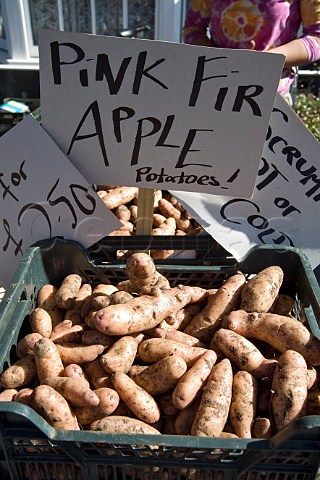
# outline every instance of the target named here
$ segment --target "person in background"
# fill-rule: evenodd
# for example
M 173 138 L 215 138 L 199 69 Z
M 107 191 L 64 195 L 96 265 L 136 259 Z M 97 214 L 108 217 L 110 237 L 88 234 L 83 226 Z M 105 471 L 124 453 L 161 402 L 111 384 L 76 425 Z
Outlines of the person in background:
M 290 96 L 290 88 L 294 80 L 295 74 L 294 68 L 311 63 L 320 59 L 320 0 L 231 0 L 191 0 L 183 28 L 183 42 L 189 44 L 227 48 L 251 49 L 283 54 L 285 58 L 283 73 L 277 91 L 288 100 Z

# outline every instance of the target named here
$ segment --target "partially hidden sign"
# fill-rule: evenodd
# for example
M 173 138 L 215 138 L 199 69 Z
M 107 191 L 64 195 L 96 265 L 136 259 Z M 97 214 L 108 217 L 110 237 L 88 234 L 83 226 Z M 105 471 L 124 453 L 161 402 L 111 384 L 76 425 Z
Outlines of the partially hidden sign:
M 255 187 L 254 193 L 251 199 L 236 197 L 232 198 L 189 193 L 175 191 L 171 192 L 214 238 L 238 260 L 254 245 L 270 244 L 300 248 L 308 257 L 311 265 L 315 269 L 320 263 L 319 247 L 320 229 L 319 215 L 320 197 L 320 144 L 281 96 L 277 94 L 272 114 Z
M 115 215 L 110 211 L 88 183 L 69 161 L 35 119 L 30 114 L 0 138 L 0 187 L 1 191 L 0 210 L 0 259 L 1 263 L 0 278 L 0 285 L 8 286 L 13 274 L 18 266 L 26 249 L 37 241 L 58 236 L 77 241 L 88 247 L 97 242 L 106 235 L 121 225 Z
M 145 188 L 171 189 L 214 194 L 250 196 L 253 190 L 269 120 L 284 60 L 282 55 L 251 51 L 202 47 L 159 41 L 122 38 L 44 30 L 40 32 L 39 41 L 41 104 L 42 124 L 45 129 L 80 172 L 93 184 L 132 185 Z

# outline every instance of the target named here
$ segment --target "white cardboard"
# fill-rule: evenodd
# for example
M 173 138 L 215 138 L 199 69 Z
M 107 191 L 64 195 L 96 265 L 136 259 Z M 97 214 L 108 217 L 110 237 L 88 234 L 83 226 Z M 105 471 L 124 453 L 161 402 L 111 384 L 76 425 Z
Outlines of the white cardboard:
M 277 94 L 261 161 L 253 196 L 249 199 L 238 197 L 213 196 L 205 194 L 198 194 L 175 191 L 170 191 L 210 234 L 228 251 L 238 260 L 254 245 L 271 244 L 296 247 L 305 252 L 313 269 L 320 264 L 319 246 L 320 230 L 319 214 L 320 200 L 320 144 L 307 128 L 289 105 Z
M 250 196 L 253 190 L 268 124 L 284 60 L 282 55 L 243 50 L 211 48 L 159 41 L 123 38 L 54 31 L 41 31 L 39 37 L 40 78 L 42 122 L 45 129 L 80 172 L 93 184 L 133 185 L 138 187 L 182 190 L 215 194 Z
M 37 241 L 58 236 L 77 241 L 87 248 L 121 225 L 117 218 L 107 207 L 84 178 L 69 161 L 32 115 L 29 115 L 0 138 L 0 242 L 1 246 L 0 255 L 1 266 L 0 275 L 0 285 L 8 286 L 13 274 L 17 268 L 26 249 Z

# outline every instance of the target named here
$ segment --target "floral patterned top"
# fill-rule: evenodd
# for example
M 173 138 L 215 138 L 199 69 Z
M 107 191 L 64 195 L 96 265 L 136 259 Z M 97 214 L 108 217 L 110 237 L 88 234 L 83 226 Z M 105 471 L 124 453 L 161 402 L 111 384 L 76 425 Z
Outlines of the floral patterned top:
M 320 0 L 235 0 L 192 0 L 187 15 L 183 31 L 183 42 L 191 44 L 209 34 L 215 46 L 225 48 L 248 48 L 249 42 L 254 39 L 256 50 L 266 50 L 287 43 L 295 38 L 301 38 L 307 49 L 310 62 L 320 59 L 320 43 L 314 41 L 314 36 L 320 36 Z M 281 94 L 288 91 L 295 75 L 289 68 L 285 70 L 278 89 Z

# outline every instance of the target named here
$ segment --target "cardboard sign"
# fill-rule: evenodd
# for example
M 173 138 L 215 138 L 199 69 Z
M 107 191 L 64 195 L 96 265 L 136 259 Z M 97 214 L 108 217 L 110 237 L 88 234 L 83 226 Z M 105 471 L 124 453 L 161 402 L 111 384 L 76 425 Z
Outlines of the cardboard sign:
M 254 245 L 267 244 L 296 247 L 305 252 L 313 268 L 316 268 L 320 261 L 319 241 L 320 235 L 319 210 L 320 204 L 320 144 L 281 96 L 277 95 L 272 114 L 255 187 L 254 193 L 251 199 L 188 194 L 175 191 L 171 192 L 211 235 L 238 260 Z
M 216 194 L 250 196 L 253 190 L 272 108 L 284 60 L 282 55 L 243 50 L 209 48 L 166 42 L 112 37 L 53 31 L 41 31 L 39 38 L 40 79 L 42 122 L 45 129 L 80 172 L 93 184 L 131 185 L 145 188 L 172 189 Z
M 1 260 L 0 285 L 8 286 L 13 274 L 18 266 L 26 249 L 37 241 L 58 236 L 78 241 L 87 247 L 97 242 L 103 237 L 121 225 L 117 218 L 106 206 L 83 177 L 68 160 L 32 115 L 29 115 L 0 138 L 0 187 L 1 191 L 0 210 L 1 221 L 0 226 Z

